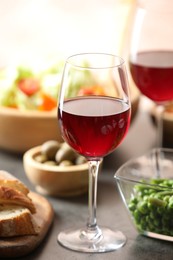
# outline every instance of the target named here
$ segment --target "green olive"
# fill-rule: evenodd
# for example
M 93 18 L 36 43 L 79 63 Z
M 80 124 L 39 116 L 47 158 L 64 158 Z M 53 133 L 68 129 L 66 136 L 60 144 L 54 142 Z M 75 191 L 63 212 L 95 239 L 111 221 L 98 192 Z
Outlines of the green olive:
M 44 154 L 40 154 L 34 157 L 34 158 L 37 162 L 42 163 L 43 163 L 48 160 L 47 156 Z
M 80 155 L 78 156 L 77 157 L 75 161 L 75 164 L 78 165 L 86 163 L 88 161 L 84 158 L 86 157 L 84 157 Z
M 64 167 L 73 165 L 74 164 L 70 161 L 68 160 L 65 160 L 61 161 L 62 162 L 58 165 L 60 166 L 64 166 Z
M 54 140 L 49 140 L 51 141 L 48 141 L 42 144 L 41 148 L 41 152 L 44 156 L 45 154 L 49 160 L 55 160 L 55 156 L 58 150 L 60 149 L 61 145 L 60 143 Z
M 55 156 L 55 159 L 58 164 L 59 164 L 64 160 L 68 160 L 73 162 L 76 159 L 77 155 L 75 151 L 73 150 L 72 149 L 68 144 L 64 143 L 61 147 L 57 152 Z
M 54 166 L 57 165 L 55 161 L 47 160 L 49 161 L 44 162 L 44 164 L 52 166 L 50 165 Z

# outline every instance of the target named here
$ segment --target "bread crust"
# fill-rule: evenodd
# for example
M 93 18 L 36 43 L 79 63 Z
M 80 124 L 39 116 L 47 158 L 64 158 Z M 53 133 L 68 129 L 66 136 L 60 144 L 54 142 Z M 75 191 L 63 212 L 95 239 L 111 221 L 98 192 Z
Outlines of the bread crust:
M 12 188 L 21 192 L 26 195 L 29 193 L 29 189 L 19 180 L 9 173 L 5 171 L 1 170 L 0 171 L 0 186 L 2 186 Z
M 36 211 L 35 207 L 31 199 L 27 196 L 26 196 L 22 193 L 9 187 L 0 186 L 0 204 L 2 204 L 9 205 L 7 204 L 15 205 L 19 205 L 28 208 L 31 212 L 33 215 Z

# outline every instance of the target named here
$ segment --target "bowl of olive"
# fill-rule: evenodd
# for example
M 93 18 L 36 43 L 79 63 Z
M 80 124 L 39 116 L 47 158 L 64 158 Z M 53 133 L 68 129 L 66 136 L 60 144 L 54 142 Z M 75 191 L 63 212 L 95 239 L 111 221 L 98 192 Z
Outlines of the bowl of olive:
M 71 149 L 67 143 L 60 143 L 55 140 L 51 140 L 44 142 L 42 145 L 32 148 L 23 154 L 23 164 L 26 175 L 29 180 L 35 187 L 36 191 L 40 193 L 45 195 L 66 197 L 71 196 L 75 196 L 80 195 L 87 192 L 88 188 L 88 165 L 84 157 L 78 155 L 75 151 Z
M 122 199 L 133 223 L 137 230 L 142 234 L 149 237 L 171 241 L 173 241 L 173 149 L 156 148 L 150 151 L 146 154 L 127 162 L 118 169 L 114 176 Z

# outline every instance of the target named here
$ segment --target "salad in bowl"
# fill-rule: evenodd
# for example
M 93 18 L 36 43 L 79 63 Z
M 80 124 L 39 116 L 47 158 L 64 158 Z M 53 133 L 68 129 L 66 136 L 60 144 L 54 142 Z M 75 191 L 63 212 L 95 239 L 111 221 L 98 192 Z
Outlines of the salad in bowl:
M 63 71 L 63 62 L 38 70 L 31 66 L 16 66 L 7 68 L 0 70 L 0 149 L 2 149 L 13 152 L 22 153 L 33 147 L 37 146 L 46 141 L 53 139 L 62 142 L 62 139 L 59 127 L 57 121 L 57 111 L 56 113 L 58 95 Z M 89 75 L 84 71 L 81 77 L 75 74 L 71 75 L 71 86 L 67 94 L 66 92 L 67 97 L 73 96 L 74 92 L 80 95 L 93 94 L 89 85 L 88 84 L 88 80 L 91 75 Z M 96 84 L 94 89 L 95 93 L 101 93 L 104 91 L 102 87 L 97 84 L 93 78 L 93 84 Z
M 59 89 L 60 88 L 62 72 L 63 68 L 63 61 L 48 68 L 39 70 L 35 70 L 34 67 L 18 66 L 11 68 L 7 68 L 0 71 L 0 106 L 15 108 L 22 110 L 50 111 L 56 108 Z M 84 70 L 82 77 L 80 77 L 72 74 L 71 87 L 68 94 L 67 92 L 67 97 L 69 97 L 76 92 L 80 95 L 90 94 L 90 88 L 87 83 L 89 77 L 92 77 Z M 96 85 L 95 89 L 95 93 L 101 93 L 105 90 L 100 86 Z M 93 80 L 93 84 L 95 84 L 94 79 Z

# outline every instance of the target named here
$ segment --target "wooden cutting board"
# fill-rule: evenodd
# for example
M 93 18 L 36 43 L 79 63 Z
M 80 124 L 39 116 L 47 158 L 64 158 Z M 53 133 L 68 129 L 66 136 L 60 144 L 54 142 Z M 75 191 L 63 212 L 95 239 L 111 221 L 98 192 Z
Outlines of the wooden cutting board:
M 50 204 L 47 199 L 36 193 L 32 192 L 31 191 L 30 196 L 34 203 L 37 211 L 33 216 L 36 222 L 40 228 L 39 231 L 38 235 L 25 236 L 21 236 L 10 238 L 0 238 L 0 259 L 2 259 L 2 257 L 7 258 L 17 257 L 26 255 L 32 251 L 41 243 L 45 236 L 53 220 L 54 213 L 53 210 L 52 206 Z

